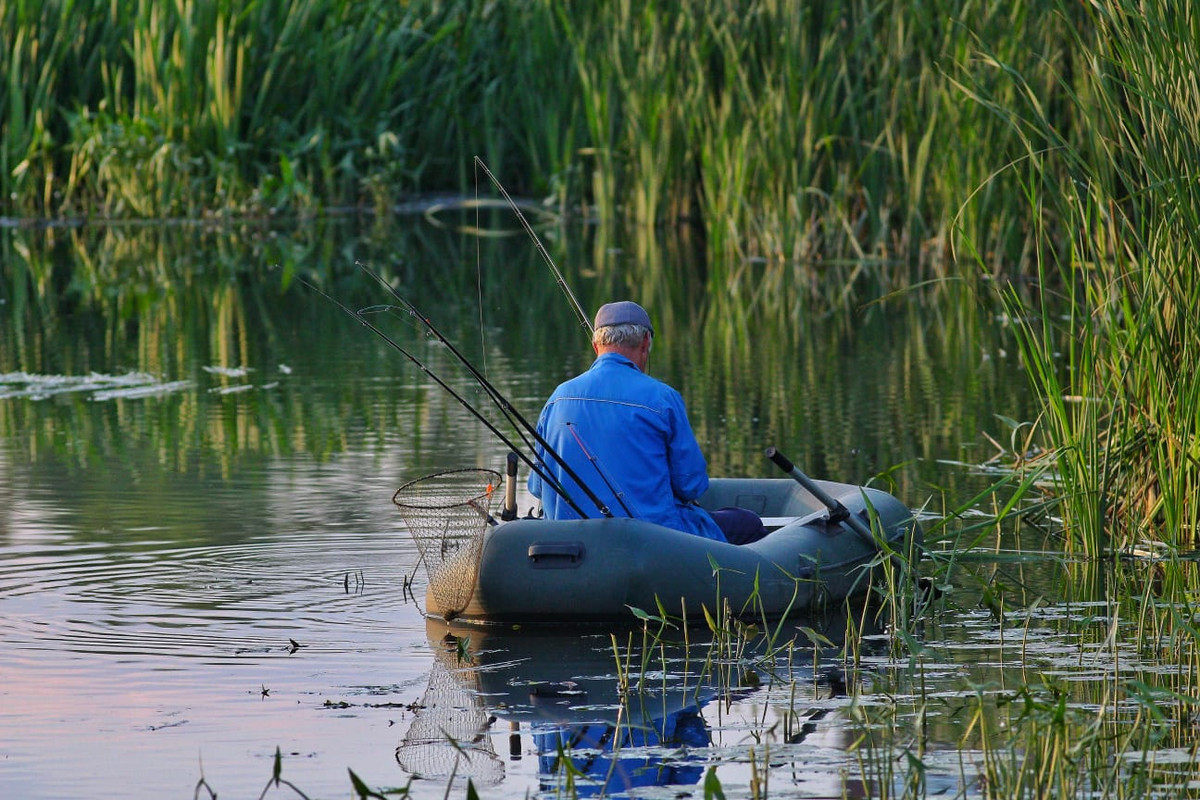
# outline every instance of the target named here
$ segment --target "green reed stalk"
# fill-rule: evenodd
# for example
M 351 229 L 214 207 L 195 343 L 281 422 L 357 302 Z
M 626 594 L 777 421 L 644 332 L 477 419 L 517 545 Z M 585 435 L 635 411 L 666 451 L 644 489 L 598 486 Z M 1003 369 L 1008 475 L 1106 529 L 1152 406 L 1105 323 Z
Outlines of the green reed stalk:
M 1011 313 L 1024 321 L 1019 330 L 1027 367 L 1046 404 L 1046 433 L 1056 447 L 1072 542 L 1089 556 L 1149 538 L 1179 549 L 1195 541 L 1200 467 L 1196 402 L 1200 397 L 1200 327 L 1200 289 L 1190 277 L 1200 233 L 1200 192 L 1186 176 L 1200 155 L 1200 131 L 1195 110 L 1200 91 L 1188 78 L 1200 65 L 1200 50 L 1189 15 L 1176 16 L 1166 2 L 1137 3 L 1114 0 L 1093 6 L 1086 26 L 1073 30 L 1073 46 L 1097 53 L 1093 61 L 1073 67 L 1072 126 L 1066 129 L 1039 100 L 1037 88 L 1013 69 L 1009 72 L 1024 101 L 1009 109 L 975 94 L 1020 134 L 1026 151 L 1025 197 L 1037 236 L 1038 291 L 1030 295 L 1012 289 L 1006 297 Z M 1047 222 L 1051 216 L 1065 221 L 1072 235 L 1059 243 Z
M 482 154 L 514 190 L 543 193 L 607 222 L 622 218 L 648 225 L 688 220 L 701 224 L 713 263 L 709 287 L 748 297 L 789 297 L 811 285 L 836 284 L 843 303 L 865 288 L 887 291 L 906 285 L 915 269 L 927 278 L 953 275 L 952 246 L 969 238 L 994 275 L 1028 258 L 1028 232 L 1000 165 L 1021 153 L 1020 138 L 985 108 L 962 102 L 957 86 L 969 85 L 1010 106 L 1017 95 L 996 64 L 1013 64 L 1058 116 L 1076 87 L 1058 80 L 1075 56 L 1060 44 L 1082 12 L 1049 13 L 1041 3 L 986 4 L 946 0 L 916 5 L 898 0 L 843 0 L 801 8 L 775 0 L 577 4 L 546 0 L 518 6 L 425 0 L 397 5 L 383 0 L 268 0 L 117 4 L 85 0 L 4 6 L 5 87 L 0 120 L 2 213 L 101 213 L 126 216 L 254 212 L 368 204 L 384 210 L 400 195 L 420 191 L 473 189 L 472 158 Z M 747 271 L 746 258 L 766 266 Z

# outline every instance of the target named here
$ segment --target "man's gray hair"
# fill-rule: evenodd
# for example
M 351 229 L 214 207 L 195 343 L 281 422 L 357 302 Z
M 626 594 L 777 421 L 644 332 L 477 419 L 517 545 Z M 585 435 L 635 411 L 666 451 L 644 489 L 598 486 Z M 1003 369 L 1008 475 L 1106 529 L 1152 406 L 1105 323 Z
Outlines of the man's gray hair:
M 600 346 L 617 346 L 629 348 L 635 348 L 641 345 L 644 338 L 651 333 L 650 329 L 642 325 L 631 323 L 609 325 L 596 328 L 593 333 L 592 340 L 593 344 Z

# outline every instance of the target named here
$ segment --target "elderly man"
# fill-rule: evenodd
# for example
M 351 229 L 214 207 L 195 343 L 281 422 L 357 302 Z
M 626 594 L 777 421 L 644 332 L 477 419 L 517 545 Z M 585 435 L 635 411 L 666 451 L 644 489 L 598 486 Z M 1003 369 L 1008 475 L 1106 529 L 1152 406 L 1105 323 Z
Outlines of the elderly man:
M 541 411 L 537 432 L 582 481 L 618 516 L 629 516 L 718 541 L 749 542 L 763 535 L 761 521 L 748 511 L 734 510 L 716 512 L 723 525 L 693 502 L 705 492 L 709 482 L 705 461 L 688 419 L 682 398 L 676 390 L 645 373 L 655 332 L 647 312 L 635 302 L 623 301 L 603 305 L 596 314 L 592 344 L 597 357 L 588 371 L 559 385 Z M 528 480 L 529 491 L 541 500 L 547 517 L 568 520 L 578 516 L 555 490 L 547 486 L 536 472 Z M 537 456 L 543 467 L 587 513 L 591 511 L 586 495 L 555 459 L 538 448 Z

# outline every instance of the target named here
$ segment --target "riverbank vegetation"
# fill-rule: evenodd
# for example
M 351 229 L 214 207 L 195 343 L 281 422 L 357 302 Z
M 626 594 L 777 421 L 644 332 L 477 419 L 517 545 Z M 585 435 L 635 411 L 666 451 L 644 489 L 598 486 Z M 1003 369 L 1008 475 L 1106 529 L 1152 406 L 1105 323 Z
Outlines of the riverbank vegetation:
M 114 3 L 0 1 L 0 217 L 7 221 L 283 217 L 349 209 L 384 214 L 417 195 L 492 193 L 471 160 L 479 155 L 514 194 L 538 198 L 555 214 L 595 221 L 597 283 L 665 296 L 685 271 L 703 305 L 678 299 L 669 310 L 704 340 L 698 364 L 741 361 L 761 386 L 767 429 L 808 430 L 813 415 L 759 367 L 761 321 L 803 342 L 812 318 L 916 302 L 929 311 L 904 325 L 962 325 L 1000 313 L 1014 335 L 1041 408 L 1014 427 L 1009 466 L 1030 486 L 1034 469 L 1054 488 L 1053 542 L 1088 572 L 1125 557 L 1135 564 L 1094 579 L 1115 596 L 1111 619 L 1136 619 L 1138 653 L 1175 653 L 1184 668 L 1195 665 L 1196 524 L 1200 511 L 1200 289 L 1194 275 L 1200 224 L 1200 38 L 1196 11 L 1168 0 L 1019 0 L 1005 4 L 843 0 L 799 6 L 775 0 L 577 4 L 539 0 L 523 3 L 236 0 Z M 1028 730 L 1065 732 L 1058 739 L 1021 739 L 987 763 L 992 786 L 1027 786 L 1017 754 L 1035 753 L 1054 770 L 1075 756 L 1067 744 L 1086 721 L 1061 715 L 1057 687 L 1024 698 Z M 1139 736 L 1121 752 L 1148 752 L 1165 726 L 1155 710 L 1164 701 L 1185 721 L 1200 695 L 1193 671 L 1151 691 L 1145 675 L 1112 675 L 1098 704 L 1137 705 Z M 929 399 L 928 414 L 938 414 L 940 386 L 916 344 L 898 371 L 874 382 Z M 118 274 L 74 275 L 73 286 L 142 303 L 162 282 L 130 283 L 137 261 Z M 748 399 L 743 406 L 699 415 L 717 425 L 763 412 Z M 636 249 L 643 273 L 625 276 L 606 252 Z M 27 288 L 44 295 L 62 289 L 48 271 L 30 270 Z M 687 260 L 659 249 L 666 228 L 688 243 Z M 948 438 L 980 417 L 973 410 L 945 415 Z M 819 411 L 825 423 L 853 398 L 831 395 Z M 884 340 L 892 318 L 873 317 L 868 331 Z M 1116 733 L 1096 723 L 1096 754 Z M 832 471 L 858 478 L 856 464 L 832 464 Z M 959 338 L 930 336 L 930 344 L 950 348 Z M 1011 608 L 984 604 L 1002 619 Z
M 511 188 L 605 220 L 631 219 L 648 224 L 689 220 L 703 224 L 711 252 L 815 267 L 851 262 L 890 286 L 919 265 L 927 278 L 953 271 L 953 248 L 969 240 L 988 274 L 1028 273 L 1037 259 L 1021 188 L 1029 142 L 1005 117 L 1034 105 L 1086 156 L 1094 143 L 1075 119 L 1106 35 L 1100 12 L 1078 3 L 1020 2 L 1002 7 L 952 0 L 921 4 L 851 0 L 801 7 L 772 0 L 582 4 L 289 0 L 116 4 L 89 0 L 3 5 L 2 216 L 145 217 L 254 214 L 351 206 L 386 207 L 414 193 L 475 191 L 472 157 L 481 156 Z M 722 279 L 736 282 L 738 269 L 717 262 Z
M 1199 150 L 1196 19 L 1163 0 L 992 4 L 845 0 L 800 8 L 770 0 L 583 4 L 281 0 L 113 4 L 88 1 L 0 4 L 0 216 L 11 219 L 271 216 L 349 207 L 386 210 L 418 193 L 479 191 L 478 154 L 515 193 L 537 196 L 563 214 L 582 213 L 602 224 L 675 225 L 685 220 L 701 231 L 707 293 L 728 298 L 742 320 L 769 313 L 787 322 L 813 309 L 879 297 L 953 292 L 988 305 L 1000 295 L 1023 338 L 1025 362 L 1047 405 L 1039 428 L 1057 454 L 1073 549 L 1096 556 L 1147 537 L 1188 548 L 1194 540 L 1200 472 L 1195 435 L 1198 292 L 1190 276 L 1200 215 L 1194 170 Z

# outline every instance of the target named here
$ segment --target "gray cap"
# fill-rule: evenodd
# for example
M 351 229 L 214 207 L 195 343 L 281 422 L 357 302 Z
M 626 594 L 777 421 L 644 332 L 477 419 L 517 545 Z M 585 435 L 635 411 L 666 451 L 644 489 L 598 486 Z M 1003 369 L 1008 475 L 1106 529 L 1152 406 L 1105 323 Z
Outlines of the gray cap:
M 620 301 L 602 305 L 595 315 L 594 328 L 624 324 L 635 324 L 648 328 L 653 335 L 653 328 L 648 313 L 637 303 L 630 301 Z

